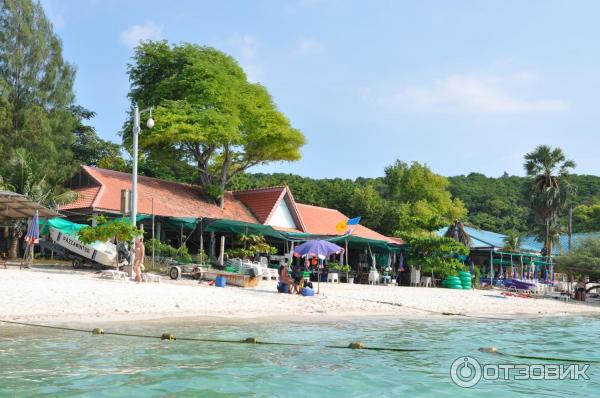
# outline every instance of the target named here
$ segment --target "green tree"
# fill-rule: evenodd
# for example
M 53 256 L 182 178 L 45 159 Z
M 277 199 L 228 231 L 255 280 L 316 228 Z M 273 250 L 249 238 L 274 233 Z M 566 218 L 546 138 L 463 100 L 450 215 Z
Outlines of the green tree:
M 244 72 L 233 58 L 215 49 L 191 44 L 171 45 L 164 42 L 147 42 L 138 46 L 128 71 L 132 83 L 129 98 L 143 108 L 151 106 L 155 107 L 156 126 L 151 131 L 144 131 L 140 139 L 140 145 L 147 150 L 151 157 L 161 162 L 181 162 L 192 163 L 196 166 L 198 182 L 213 197 L 223 203 L 223 191 L 230 180 L 250 167 L 275 161 L 292 161 L 300 159 L 300 149 L 305 143 L 304 137 L 277 108 L 267 90 L 262 85 L 249 83 Z M 131 130 L 127 122 L 124 131 L 126 142 Z
M 521 250 L 521 239 L 518 232 L 516 231 L 509 231 L 504 239 L 504 243 L 503 250 L 509 252 L 520 252 Z
M 463 244 L 467 247 L 471 247 L 471 239 L 469 235 L 466 231 L 463 223 L 457 220 L 455 220 L 448 228 L 444 236 L 452 239 L 458 242 Z
M 584 240 L 571 250 L 567 256 L 560 256 L 556 258 L 559 270 L 579 274 L 585 274 L 595 276 L 600 276 L 600 239 L 596 238 L 589 238 Z
M 410 166 L 403 162 L 397 160 L 394 165 L 385 168 L 385 176 L 383 180 L 385 198 L 398 206 L 396 225 L 399 233 L 409 232 L 414 233 L 431 231 L 442 227 L 457 219 L 462 219 L 468 214 L 460 199 L 453 198 L 448 188 L 449 184 L 448 179 L 432 172 L 426 165 L 422 165 L 414 161 Z
M 560 148 L 552 148 L 546 145 L 542 145 L 537 147 L 534 151 L 526 154 L 525 159 L 524 167 L 528 176 L 532 178 L 531 185 L 531 206 L 539 218 L 543 222 L 544 230 L 544 246 L 546 253 L 552 254 L 552 243 L 551 230 L 556 229 L 557 219 L 567 200 L 570 188 L 567 178 L 569 170 L 575 167 L 575 163 L 571 160 L 567 160 L 563 152 Z
M 93 127 L 85 122 L 92 119 L 96 116 L 96 113 L 78 105 L 70 106 L 72 114 L 75 118 L 74 134 L 76 139 L 72 146 L 74 160 L 80 164 L 120 170 L 125 167 L 126 162 L 121 155 L 121 145 L 100 138 Z
M 426 274 L 433 272 L 438 278 L 444 278 L 450 275 L 456 275 L 457 271 L 463 268 L 463 264 L 454 257 L 457 255 L 469 255 L 469 248 L 463 244 L 451 238 L 438 236 L 433 234 L 420 235 L 408 234 L 402 234 L 401 237 L 407 244 L 407 264 L 422 267 L 422 272 Z
M 63 180 L 72 172 L 70 168 L 72 156 L 71 148 L 74 138 L 72 133 L 74 121 L 70 108 L 74 101 L 73 86 L 75 71 L 74 67 L 63 59 L 61 41 L 55 34 L 39 2 L 35 3 L 29 0 L 0 0 L 0 105 L 0 148 L 5 156 L 12 156 L 17 148 L 24 148 L 27 152 L 36 155 L 49 173 L 46 178 L 54 181 Z

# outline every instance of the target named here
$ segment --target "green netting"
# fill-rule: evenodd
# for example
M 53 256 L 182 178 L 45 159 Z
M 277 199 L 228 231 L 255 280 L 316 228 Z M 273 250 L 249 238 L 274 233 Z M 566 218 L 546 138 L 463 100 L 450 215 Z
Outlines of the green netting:
M 78 231 L 88 225 L 82 224 L 77 224 L 67 220 L 63 218 L 53 218 L 48 220 L 40 220 L 40 234 L 47 234 L 50 227 L 57 229 L 63 233 L 69 235 L 73 236 L 77 236 Z
M 230 233 L 242 235 L 261 235 L 275 238 L 285 240 L 286 238 L 283 234 L 267 225 L 249 223 L 245 222 L 221 219 L 222 220 L 216 220 L 203 229 L 208 232 L 213 232 Z

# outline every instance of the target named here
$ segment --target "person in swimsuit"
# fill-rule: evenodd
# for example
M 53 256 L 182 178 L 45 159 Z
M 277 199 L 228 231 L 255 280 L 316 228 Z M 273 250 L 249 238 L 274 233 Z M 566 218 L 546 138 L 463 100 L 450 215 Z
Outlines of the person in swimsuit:
M 133 270 L 135 277 L 134 276 L 135 281 L 139 283 L 142 282 L 142 278 L 141 273 L 142 268 L 145 254 L 145 248 L 143 242 L 143 237 L 139 237 L 135 239 L 134 248 L 135 257 L 133 266 Z

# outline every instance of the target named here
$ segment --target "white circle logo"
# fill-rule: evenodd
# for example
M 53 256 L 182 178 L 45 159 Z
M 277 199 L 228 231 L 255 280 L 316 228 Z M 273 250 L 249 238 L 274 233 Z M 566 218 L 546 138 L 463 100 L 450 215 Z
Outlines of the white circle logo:
M 480 363 L 475 358 L 466 356 L 464 357 L 459 357 L 452 363 L 450 371 L 450 376 L 453 382 L 457 385 L 464 388 L 469 388 L 474 386 L 482 379 L 482 369 Z

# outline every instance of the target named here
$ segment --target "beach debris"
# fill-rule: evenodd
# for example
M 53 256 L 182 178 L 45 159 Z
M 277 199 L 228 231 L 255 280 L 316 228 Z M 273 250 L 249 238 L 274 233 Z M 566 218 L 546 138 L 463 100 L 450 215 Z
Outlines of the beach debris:
M 95 328 L 92 330 L 92 334 L 97 335 L 104 335 L 105 333 L 103 329 L 101 328 Z

